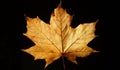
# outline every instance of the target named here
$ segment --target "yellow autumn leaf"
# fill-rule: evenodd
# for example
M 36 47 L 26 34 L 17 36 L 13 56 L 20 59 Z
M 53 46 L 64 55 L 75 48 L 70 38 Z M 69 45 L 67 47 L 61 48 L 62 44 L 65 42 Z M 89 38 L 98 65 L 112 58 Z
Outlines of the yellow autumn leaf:
M 96 52 L 97 51 L 93 49 L 88 46 L 88 43 L 95 38 L 95 26 L 97 22 L 86 23 L 78 25 L 76 28 L 72 28 L 70 25 L 72 20 L 72 16 L 67 13 L 61 6 L 61 4 L 59 4 L 57 8 L 55 8 L 53 13 L 51 14 L 50 23 L 51 24 L 47 24 L 38 17 L 35 18 L 31 18 L 27 17 L 27 31 L 24 35 L 28 37 L 30 39 L 35 43 L 35 45 L 27 49 L 24 49 L 22 50 L 34 56 L 35 60 L 38 59 L 45 59 L 46 63 L 45 67 L 46 67 L 54 61 L 60 58 L 61 57 L 65 57 L 72 62 L 77 64 L 76 57 L 85 57 L 89 55 L 94 52 Z

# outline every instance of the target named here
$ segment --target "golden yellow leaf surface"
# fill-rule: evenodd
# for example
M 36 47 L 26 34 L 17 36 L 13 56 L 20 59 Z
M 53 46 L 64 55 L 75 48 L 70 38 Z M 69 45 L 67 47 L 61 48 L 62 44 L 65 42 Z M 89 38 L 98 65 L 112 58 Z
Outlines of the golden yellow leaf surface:
M 72 16 L 67 13 L 61 6 L 61 4 L 59 4 L 57 8 L 55 8 L 53 13 L 51 14 L 50 23 L 51 24 L 47 24 L 38 17 L 34 18 L 31 18 L 27 17 L 27 31 L 24 35 L 28 37 L 30 39 L 35 43 L 35 45 L 27 49 L 24 49 L 22 50 L 34 56 L 35 60 L 38 59 L 45 59 L 46 63 L 45 67 L 52 63 L 54 61 L 60 58 L 61 57 L 65 57 L 72 62 L 77 64 L 76 59 L 76 57 L 85 57 L 89 55 L 94 52 L 96 52 L 97 51 L 93 49 L 86 45 L 95 38 L 95 28 L 96 22 L 86 23 L 78 25 L 76 28 L 72 28 L 70 25 L 72 20 Z

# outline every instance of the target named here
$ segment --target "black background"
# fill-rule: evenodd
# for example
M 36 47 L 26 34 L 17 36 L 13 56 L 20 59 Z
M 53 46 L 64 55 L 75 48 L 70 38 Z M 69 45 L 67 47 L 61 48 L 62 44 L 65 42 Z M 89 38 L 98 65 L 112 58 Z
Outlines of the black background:
M 95 34 L 99 36 L 95 38 L 95 39 L 88 44 L 92 48 L 97 50 L 101 52 L 93 54 L 85 58 L 77 58 L 78 64 L 79 65 L 76 65 L 65 59 L 66 70 L 105 70 L 116 70 L 117 66 L 117 64 L 119 65 L 118 61 L 119 53 L 118 55 L 119 49 L 118 50 L 119 45 L 116 44 L 119 44 L 117 39 L 118 39 L 119 28 L 118 26 L 119 22 L 115 22 L 118 21 L 118 5 L 116 1 L 93 0 L 62 0 L 62 5 L 64 9 L 66 9 L 69 14 L 73 16 L 73 20 L 71 24 L 71 25 L 74 29 L 76 26 L 85 22 L 92 22 L 97 20 L 98 18 L 99 20 L 99 21 L 96 26 L 96 30 Z M 45 61 L 43 60 L 38 60 L 34 61 L 34 57 L 27 53 L 21 51 L 21 49 L 30 47 L 35 44 L 25 36 L 21 35 L 27 31 L 26 26 L 26 22 L 24 14 L 25 15 L 34 18 L 34 17 L 39 16 L 44 22 L 49 23 L 50 15 L 57 6 L 59 2 L 59 0 L 18 0 L 16 1 L 9 1 L 1 2 L 1 10 L 0 17 L 1 17 L 0 28 L 0 70 L 44 70 Z M 47 67 L 45 70 L 63 70 L 62 61 L 61 63 L 61 58 L 60 58 Z

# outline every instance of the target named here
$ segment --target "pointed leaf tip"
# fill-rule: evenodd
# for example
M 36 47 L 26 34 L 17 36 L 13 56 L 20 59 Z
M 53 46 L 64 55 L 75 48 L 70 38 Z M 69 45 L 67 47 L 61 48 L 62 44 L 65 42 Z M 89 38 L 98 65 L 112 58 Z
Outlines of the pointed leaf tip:
M 62 1 L 60 0 L 59 4 L 58 4 L 57 8 L 61 8 L 62 6 Z

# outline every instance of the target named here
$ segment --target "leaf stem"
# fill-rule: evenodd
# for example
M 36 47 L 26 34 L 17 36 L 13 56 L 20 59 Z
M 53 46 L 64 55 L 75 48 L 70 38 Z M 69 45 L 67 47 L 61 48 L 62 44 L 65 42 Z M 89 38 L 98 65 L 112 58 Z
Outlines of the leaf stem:
M 63 69 L 66 70 L 66 68 L 64 60 L 64 54 L 62 54 L 62 59 Z

